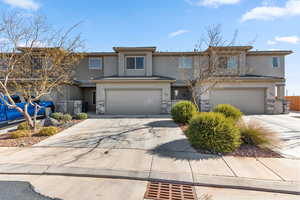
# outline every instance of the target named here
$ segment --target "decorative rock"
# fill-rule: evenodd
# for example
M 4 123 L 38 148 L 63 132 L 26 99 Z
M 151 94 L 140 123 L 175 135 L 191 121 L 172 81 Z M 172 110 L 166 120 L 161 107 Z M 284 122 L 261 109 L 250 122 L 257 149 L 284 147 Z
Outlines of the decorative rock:
M 44 127 L 53 126 L 59 126 L 60 125 L 59 121 L 53 118 L 48 117 L 48 118 L 43 119 L 40 124 L 42 124 L 40 125 Z

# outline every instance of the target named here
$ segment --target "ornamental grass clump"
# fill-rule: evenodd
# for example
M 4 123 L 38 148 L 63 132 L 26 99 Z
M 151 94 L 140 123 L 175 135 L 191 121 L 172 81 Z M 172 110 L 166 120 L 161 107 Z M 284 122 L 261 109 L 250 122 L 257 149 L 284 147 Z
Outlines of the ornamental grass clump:
M 39 136 L 51 136 L 56 134 L 59 130 L 59 128 L 54 126 L 48 126 L 50 127 L 45 127 L 40 130 L 36 135 Z
M 243 113 L 237 108 L 231 105 L 227 104 L 220 104 L 216 106 L 213 110 L 213 112 L 221 113 L 226 116 L 224 117 L 230 118 L 236 122 L 240 120 L 242 117 Z
M 88 117 L 87 113 L 77 113 L 76 115 L 76 119 L 81 120 L 87 119 Z
M 57 120 L 61 120 L 63 116 L 63 113 L 59 112 L 55 112 L 51 114 L 51 117 Z
M 27 123 L 29 122 L 23 122 L 19 124 L 17 128 L 17 130 L 30 130 L 31 128 L 29 124 Z
M 210 112 L 208 113 L 201 113 L 196 115 L 190 120 L 189 127 L 187 131 L 187 136 L 193 147 L 197 148 L 195 149 L 207 150 L 213 153 L 225 153 L 232 152 L 240 146 L 241 142 L 241 138 L 240 133 L 238 128 L 235 124 L 232 119 L 227 119 L 223 114 L 219 113 Z
M 171 114 L 174 121 L 178 123 L 183 123 L 185 124 L 189 122 L 189 121 L 193 116 L 193 115 L 197 113 L 197 110 L 196 105 L 189 101 L 180 101 L 173 106 L 171 110 Z
M 18 138 L 29 137 L 31 136 L 31 132 L 27 130 L 18 130 L 10 133 L 11 138 L 16 139 Z
M 72 120 L 72 116 L 69 114 L 64 114 L 61 119 L 61 121 L 65 122 L 64 123 L 68 122 Z
M 280 145 L 280 140 L 277 133 L 269 129 L 265 128 L 262 124 L 255 120 L 251 120 L 247 123 L 243 121 L 239 122 L 238 125 L 241 134 L 241 138 L 244 144 L 254 145 L 263 148 L 268 148 Z

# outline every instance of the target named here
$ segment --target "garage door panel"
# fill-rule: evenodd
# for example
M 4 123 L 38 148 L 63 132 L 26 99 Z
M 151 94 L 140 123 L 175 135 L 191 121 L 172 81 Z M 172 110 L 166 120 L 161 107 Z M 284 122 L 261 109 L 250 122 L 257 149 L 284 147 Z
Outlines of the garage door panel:
M 265 102 L 265 90 L 260 88 L 255 89 L 251 89 L 245 88 L 243 89 L 216 89 L 212 91 L 211 92 L 211 96 L 210 100 L 211 102 L 211 106 L 214 107 L 219 104 L 230 104 L 240 109 L 243 113 L 248 114 L 263 114 L 265 111 Z
M 160 114 L 161 110 L 161 99 L 162 89 L 106 89 L 106 113 L 109 114 Z

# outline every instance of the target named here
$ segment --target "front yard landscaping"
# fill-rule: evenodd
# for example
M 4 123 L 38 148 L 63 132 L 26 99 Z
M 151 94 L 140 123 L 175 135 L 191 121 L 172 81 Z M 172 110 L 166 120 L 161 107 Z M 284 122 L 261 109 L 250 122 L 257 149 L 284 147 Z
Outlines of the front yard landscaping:
M 213 110 L 213 112 L 196 112 L 196 106 L 188 101 L 183 101 L 176 104 L 172 109 L 172 117 L 175 122 L 177 122 L 186 135 L 189 141 L 194 148 L 201 153 L 224 155 L 252 157 L 282 157 L 280 154 L 272 150 L 272 147 L 279 144 L 279 140 L 277 134 L 268 129 L 264 128 L 262 125 L 255 121 L 244 122 L 242 118 L 243 114 L 240 110 L 230 105 L 224 104 L 216 106 Z
M 65 129 L 70 127 L 88 118 L 87 113 L 80 113 L 73 117 L 69 114 L 57 113 L 52 113 L 50 117 L 41 120 L 37 125 L 36 130 L 31 129 L 27 122 L 23 122 L 18 125 L 17 129 L 7 133 L 0 135 L 0 147 L 26 147 L 31 146 L 38 143 L 43 140 L 49 137 L 59 133 Z

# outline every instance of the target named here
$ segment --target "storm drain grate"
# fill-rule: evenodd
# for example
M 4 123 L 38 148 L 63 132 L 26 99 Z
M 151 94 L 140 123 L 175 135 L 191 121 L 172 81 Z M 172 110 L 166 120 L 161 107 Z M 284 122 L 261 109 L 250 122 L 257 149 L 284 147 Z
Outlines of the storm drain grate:
M 149 182 L 145 194 L 144 198 L 146 199 L 153 200 L 197 200 L 196 194 L 193 186 L 187 185 L 158 182 Z

